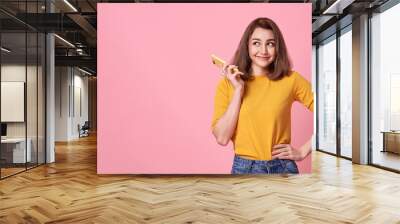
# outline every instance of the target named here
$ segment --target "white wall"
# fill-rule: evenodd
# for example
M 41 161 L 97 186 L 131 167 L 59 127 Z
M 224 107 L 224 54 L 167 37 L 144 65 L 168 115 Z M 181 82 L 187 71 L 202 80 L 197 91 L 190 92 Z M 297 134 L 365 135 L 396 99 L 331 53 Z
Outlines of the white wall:
M 25 67 L 25 65 L 11 64 L 1 65 L 1 81 L 5 82 L 10 81 L 26 82 L 26 70 L 30 87 L 31 85 L 36 86 L 36 66 L 29 66 Z M 27 107 L 28 131 L 28 138 L 31 133 L 36 133 L 36 125 L 37 117 L 36 113 L 31 112 L 33 111 L 36 112 L 37 103 L 36 94 L 36 88 L 27 88 Z M 25 130 L 26 122 L 7 122 L 7 137 L 25 137 Z M 2 108 L 2 110 L 6 110 L 6 108 Z M 38 71 L 41 72 L 41 69 Z M 34 124 L 31 123 L 34 122 Z
M 24 65 L 14 64 L 10 64 L 6 65 L 2 65 L 1 68 L 1 81 L 15 81 L 26 82 L 25 78 L 26 74 L 26 68 L 24 63 Z M 23 122 L 7 122 L 7 136 L 10 137 L 25 137 L 25 123 Z M 28 74 L 31 74 L 30 70 L 32 70 L 32 66 L 28 66 Z M 1 108 L 1 110 L 6 110 L 6 108 Z
M 68 141 L 68 122 L 67 124 L 69 113 L 68 109 L 69 107 L 68 99 L 69 100 L 68 92 L 69 92 L 68 88 L 70 81 L 69 72 L 69 68 L 65 67 L 56 67 L 55 70 L 55 141 Z
M 55 138 L 56 141 L 67 141 L 79 138 L 78 128 L 78 124 L 83 125 L 88 119 L 88 77 L 84 76 L 84 74 L 75 68 L 69 67 L 56 67 L 56 76 L 55 107 L 55 120 L 56 125 Z M 81 106 L 81 114 L 79 108 L 80 104 Z
M 32 161 L 36 162 L 36 157 L 39 158 L 39 163 L 43 163 L 44 159 L 45 141 L 44 136 L 45 132 L 44 127 L 45 123 L 44 116 L 44 91 L 45 93 L 44 84 L 44 76 L 41 66 L 37 67 L 29 64 L 26 68 L 25 64 L 3 64 L 1 67 L 1 82 L 22 82 L 26 83 L 26 106 L 21 107 L 24 113 L 26 110 L 27 120 L 23 122 L 7 122 L 7 137 L 12 138 L 24 138 L 25 134 L 30 140 L 31 145 L 30 146 L 32 153 Z M 9 110 L 11 109 L 2 107 L 1 110 Z M 37 152 L 40 155 L 37 157 Z

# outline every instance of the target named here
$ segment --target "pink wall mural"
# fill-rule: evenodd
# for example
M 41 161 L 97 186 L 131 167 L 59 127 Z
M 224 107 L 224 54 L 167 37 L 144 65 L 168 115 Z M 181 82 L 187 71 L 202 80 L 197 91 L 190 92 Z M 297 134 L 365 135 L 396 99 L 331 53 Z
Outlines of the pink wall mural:
M 211 62 L 210 55 L 215 54 L 227 60 L 232 58 L 244 30 L 251 21 L 258 17 L 269 17 L 277 23 L 283 33 L 293 64 L 293 69 L 311 82 L 311 4 L 267 4 L 263 3 L 241 4 L 108 4 L 98 4 L 98 141 L 97 168 L 99 174 L 219 174 L 230 173 L 234 153 L 232 143 L 226 146 L 218 145 L 210 129 L 216 86 L 220 78 L 219 71 Z M 295 103 L 292 110 L 292 145 L 298 147 L 310 138 L 313 133 L 313 114 L 302 105 Z M 301 173 L 311 172 L 311 155 L 304 160 L 297 163 Z

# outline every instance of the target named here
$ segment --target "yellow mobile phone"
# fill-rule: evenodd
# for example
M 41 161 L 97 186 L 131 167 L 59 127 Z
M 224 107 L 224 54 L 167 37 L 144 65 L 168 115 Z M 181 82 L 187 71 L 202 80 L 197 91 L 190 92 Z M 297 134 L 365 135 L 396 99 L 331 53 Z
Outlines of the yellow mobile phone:
M 223 69 L 223 65 L 224 66 L 226 62 L 220 58 L 213 54 L 211 55 L 212 61 L 212 63 L 218 67 L 218 68 Z M 233 71 L 235 72 L 240 71 L 236 68 L 235 67 Z

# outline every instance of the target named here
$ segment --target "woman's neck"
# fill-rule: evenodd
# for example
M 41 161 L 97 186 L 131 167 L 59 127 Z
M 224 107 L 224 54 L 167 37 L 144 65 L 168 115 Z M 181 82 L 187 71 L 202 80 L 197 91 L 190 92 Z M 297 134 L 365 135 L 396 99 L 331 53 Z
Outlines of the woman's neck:
M 267 69 L 265 69 L 257 67 L 252 67 L 250 71 L 250 73 L 254 76 L 266 76 L 268 73 Z

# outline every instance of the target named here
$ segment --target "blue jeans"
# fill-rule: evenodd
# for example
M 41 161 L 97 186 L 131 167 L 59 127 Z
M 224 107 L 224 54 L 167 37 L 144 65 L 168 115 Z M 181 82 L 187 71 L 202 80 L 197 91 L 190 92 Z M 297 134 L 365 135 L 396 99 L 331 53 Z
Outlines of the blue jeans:
M 298 174 L 299 172 L 296 163 L 292 160 L 283 159 L 265 160 L 251 160 L 243 158 L 237 155 L 235 155 L 234 159 L 231 173 L 234 174 L 280 174 L 284 173 L 289 174 Z

